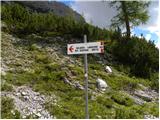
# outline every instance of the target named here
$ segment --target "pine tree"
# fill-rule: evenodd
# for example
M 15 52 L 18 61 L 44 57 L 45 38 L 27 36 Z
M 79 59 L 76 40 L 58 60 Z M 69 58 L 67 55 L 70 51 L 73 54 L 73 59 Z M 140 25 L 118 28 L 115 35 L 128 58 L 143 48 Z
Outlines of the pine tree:
M 149 18 L 148 12 L 147 9 L 150 3 L 151 2 L 143 1 L 112 1 L 111 3 L 110 1 L 110 6 L 113 7 L 115 6 L 118 13 L 117 15 L 113 17 L 112 21 L 112 25 L 111 26 L 115 27 L 122 26 L 122 25 L 126 27 L 126 29 L 127 37 L 129 38 L 131 33 L 130 30 L 132 26 L 137 26 L 141 24 L 145 24 Z

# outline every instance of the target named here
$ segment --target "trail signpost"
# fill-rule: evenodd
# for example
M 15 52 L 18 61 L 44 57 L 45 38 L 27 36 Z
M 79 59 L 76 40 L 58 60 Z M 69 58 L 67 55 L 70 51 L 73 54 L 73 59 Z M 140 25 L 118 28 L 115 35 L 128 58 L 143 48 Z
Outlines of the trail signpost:
M 92 42 L 88 43 L 84 43 L 72 44 L 68 44 L 68 51 L 67 51 L 69 55 L 74 54 L 83 54 L 98 53 L 103 53 L 104 51 L 104 47 L 103 42 Z
M 91 42 L 87 43 L 87 37 L 88 36 L 84 35 L 84 43 L 70 44 L 67 45 L 67 53 L 68 55 L 77 54 L 84 54 L 84 71 L 85 75 L 84 73 L 85 81 L 85 94 L 86 108 L 85 106 L 86 119 L 89 119 L 88 104 L 88 65 L 87 58 L 87 54 L 100 53 L 104 53 L 104 46 L 103 42 Z

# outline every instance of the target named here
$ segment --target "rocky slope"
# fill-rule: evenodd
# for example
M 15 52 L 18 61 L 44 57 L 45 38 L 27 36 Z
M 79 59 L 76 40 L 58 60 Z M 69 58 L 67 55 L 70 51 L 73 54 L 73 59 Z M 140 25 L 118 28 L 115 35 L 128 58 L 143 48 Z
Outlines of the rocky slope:
M 2 78 L 2 93 L 1 91 L 2 98 L 7 96 L 13 99 L 16 111 L 17 109 L 20 114 L 20 118 L 37 118 L 41 119 L 50 118 L 48 119 L 57 118 L 84 118 L 84 98 L 83 65 L 83 57 L 66 56 L 66 47 L 65 38 L 59 37 L 50 38 L 38 36 L 33 34 L 23 39 L 18 38 L 14 36 L 4 32 L 2 32 L 2 64 L 1 68 Z M 91 118 L 121 118 L 121 114 L 123 113 L 122 117 L 123 118 L 158 118 L 158 107 L 157 109 L 158 101 L 158 93 L 151 89 L 145 80 L 141 79 L 129 78 L 128 76 L 121 73 L 112 67 L 112 73 L 107 73 L 104 68 L 105 68 L 105 64 L 103 65 L 93 60 L 89 65 L 89 105 L 90 110 Z M 104 91 L 96 85 L 96 79 L 101 78 L 107 85 Z M 124 114 L 123 110 L 128 111 L 126 110 L 132 111 L 129 113 Z M 135 85 L 138 87 L 135 88 L 131 85 Z M 121 110 L 119 115 L 118 110 Z M 12 112 L 13 116 L 16 113 Z M 132 114 L 137 114 L 133 117 Z M 2 115 L 3 118 L 3 112 Z
M 30 116 L 30 117 L 32 116 L 33 118 L 48 119 L 52 119 L 56 117 L 53 117 L 53 116 L 49 114 L 47 110 L 45 110 L 44 106 L 45 102 L 54 102 L 52 101 L 51 100 L 55 99 L 54 101 L 55 104 L 56 102 L 56 100 L 55 97 L 51 96 L 47 97 L 37 92 L 35 92 L 29 87 L 25 86 L 21 86 L 19 87 L 14 87 L 14 91 L 12 92 L 3 92 L 1 93 L 2 97 L 5 96 L 12 98 L 14 101 L 14 105 L 15 103 L 16 108 L 20 113 L 22 117 L 22 118 L 26 118 Z M 13 114 L 15 114 L 14 111 Z

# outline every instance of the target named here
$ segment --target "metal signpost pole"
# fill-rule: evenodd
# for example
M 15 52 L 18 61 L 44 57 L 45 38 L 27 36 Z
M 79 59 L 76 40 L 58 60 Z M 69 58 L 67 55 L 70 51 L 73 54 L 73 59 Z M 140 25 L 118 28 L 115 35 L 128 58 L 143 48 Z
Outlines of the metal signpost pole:
M 84 71 L 85 75 L 84 73 L 85 81 L 84 79 L 85 83 L 85 109 L 86 119 L 89 119 L 88 104 L 88 65 L 87 58 L 87 54 L 99 53 L 103 53 L 104 51 L 104 46 L 102 42 L 93 42 L 87 43 L 87 37 L 88 36 L 84 35 L 84 43 L 68 44 L 67 45 L 67 53 L 68 55 L 79 54 L 84 54 Z
M 85 96 L 86 104 L 85 111 L 86 115 L 86 119 L 89 119 L 88 106 L 88 67 L 87 58 L 87 54 L 84 54 L 84 65 L 85 79 Z M 84 35 L 84 43 L 87 43 L 87 37 L 88 36 Z

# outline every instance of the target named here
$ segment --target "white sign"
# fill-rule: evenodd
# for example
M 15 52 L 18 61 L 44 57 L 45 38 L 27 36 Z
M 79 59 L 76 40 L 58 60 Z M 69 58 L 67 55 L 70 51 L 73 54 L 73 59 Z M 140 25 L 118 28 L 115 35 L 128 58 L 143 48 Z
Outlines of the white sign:
M 103 53 L 104 51 L 104 43 L 102 42 L 89 42 L 91 43 L 86 43 L 72 44 L 68 44 L 67 47 L 67 53 L 70 54 L 81 54 L 96 53 Z

